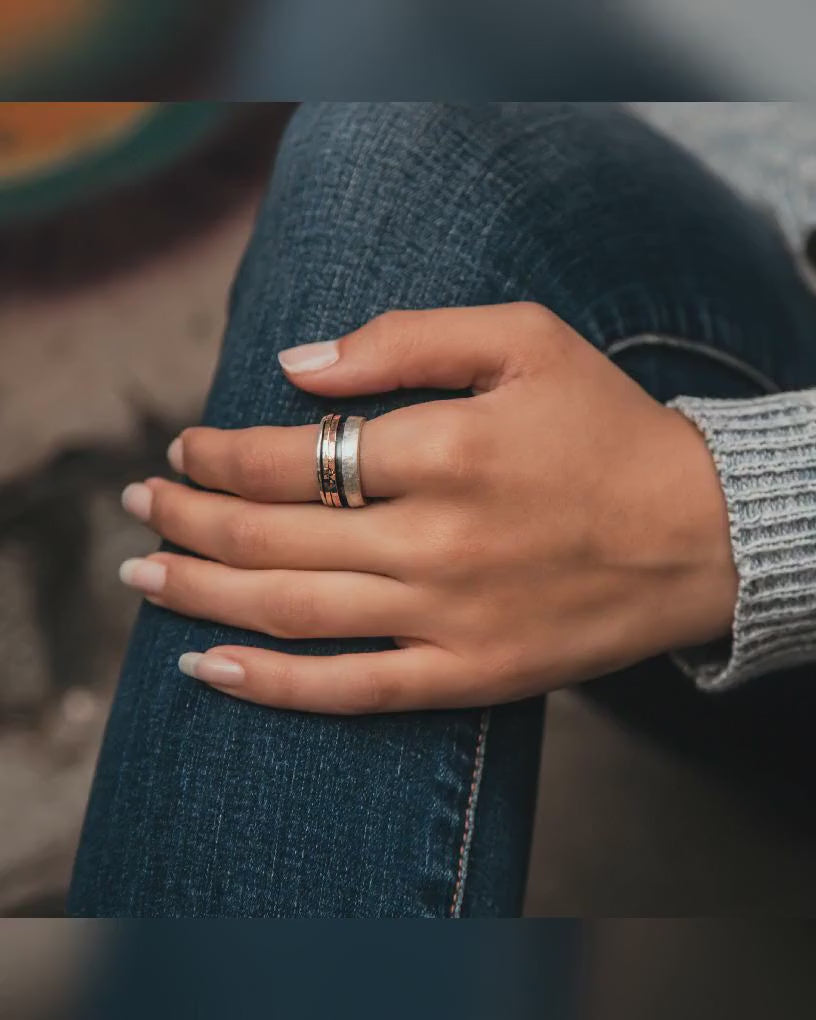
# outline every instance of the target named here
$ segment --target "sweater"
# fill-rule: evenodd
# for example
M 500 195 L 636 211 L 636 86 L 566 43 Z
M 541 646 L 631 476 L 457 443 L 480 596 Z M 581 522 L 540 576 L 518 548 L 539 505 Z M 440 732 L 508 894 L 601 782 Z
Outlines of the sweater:
M 727 505 L 732 551 L 738 575 L 738 591 L 730 640 L 695 649 L 674 652 L 675 662 L 705 690 L 722 690 L 755 676 L 816 659 L 816 389 L 743 400 L 679 397 L 669 403 L 698 426 L 714 459 Z

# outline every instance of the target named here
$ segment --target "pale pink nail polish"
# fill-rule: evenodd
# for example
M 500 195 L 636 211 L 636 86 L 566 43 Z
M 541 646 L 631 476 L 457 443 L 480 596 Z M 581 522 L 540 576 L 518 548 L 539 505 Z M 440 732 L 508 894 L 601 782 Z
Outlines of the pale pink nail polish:
M 125 510 L 143 522 L 149 521 L 152 503 L 152 491 L 142 483 L 131 483 L 121 493 L 121 504 Z
M 304 344 L 280 351 L 278 355 L 279 362 L 286 371 L 294 373 L 307 372 L 322 369 L 336 362 L 339 357 L 339 343 L 335 340 L 321 341 Z
M 123 562 L 119 569 L 119 577 L 124 584 L 151 595 L 159 594 L 165 586 L 167 570 L 165 565 L 159 562 L 143 558 L 132 558 Z
M 166 453 L 167 459 L 174 471 L 180 474 L 184 473 L 183 452 L 183 442 L 180 436 L 174 439 L 169 445 Z
M 245 679 L 245 671 L 239 663 L 221 656 L 194 652 L 188 652 L 181 655 L 178 662 L 178 668 L 184 674 L 204 682 L 219 686 L 227 686 L 240 684 Z

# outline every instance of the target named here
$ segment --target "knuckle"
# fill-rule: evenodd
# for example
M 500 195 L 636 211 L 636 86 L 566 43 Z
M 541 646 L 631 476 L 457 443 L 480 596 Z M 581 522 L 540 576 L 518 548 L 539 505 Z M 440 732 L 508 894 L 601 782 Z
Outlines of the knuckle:
M 496 549 L 492 536 L 486 528 L 476 526 L 470 523 L 459 523 L 455 536 L 455 550 L 457 565 L 461 574 L 473 574 L 475 563 L 483 569 L 494 564 L 496 557 Z
M 468 532 L 468 529 L 461 515 L 457 513 L 443 515 L 431 532 L 432 544 L 438 552 L 458 557 L 464 547 Z
M 277 636 L 287 638 L 318 636 L 319 622 L 315 597 L 312 589 L 300 584 L 288 584 L 279 588 L 270 589 L 264 597 L 264 615 L 268 628 Z
M 398 355 L 402 359 L 410 359 L 412 351 L 419 341 L 418 328 L 418 312 L 402 309 L 391 309 L 377 315 L 369 324 L 370 338 L 374 347 Z
M 396 313 L 393 311 L 387 311 L 377 315 L 367 323 L 360 335 L 367 334 L 367 340 L 375 349 L 380 349 L 387 345 L 391 339 L 394 331 L 394 321 Z
M 376 714 L 387 710 L 394 705 L 394 685 L 375 669 L 359 669 L 352 675 L 345 678 L 338 686 L 338 697 L 336 709 L 339 714 L 348 715 Z
M 425 528 L 423 541 L 415 545 L 413 572 L 417 579 L 428 583 L 432 589 L 440 588 L 447 592 L 452 584 L 460 594 L 455 615 L 465 617 L 477 631 L 480 627 L 480 613 L 485 601 L 485 589 L 505 561 L 501 546 L 492 533 L 466 512 L 459 511 L 453 514 L 447 514 Z M 451 610 L 449 606 L 441 611 L 450 619 Z
M 225 562 L 239 566 L 251 563 L 266 549 L 267 537 L 265 526 L 255 515 L 238 510 L 231 512 L 224 522 L 222 540 Z
M 554 317 L 552 313 L 544 306 L 538 302 L 526 300 L 517 302 L 513 305 L 513 310 L 520 324 L 532 326 L 540 326 L 544 323 L 548 323 L 552 321 Z
M 183 518 L 182 511 L 182 501 L 177 490 L 171 487 L 163 485 L 154 489 L 151 510 L 151 524 L 162 533 L 177 534 Z
M 491 641 L 477 642 L 472 650 L 478 655 L 479 671 L 482 678 L 481 686 L 489 692 L 492 700 L 501 701 L 528 693 L 526 689 L 525 666 L 522 655 L 515 649 L 502 644 L 496 645 L 495 638 Z
M 262 680 L 262 687 L 268 691 L 275 703 L 283 705 L 290 705 L 296 703 L 299 687 L 295 669 L 285 656 L 275 657 L 264 668 Z
M 406 319 L 409 314 L 406 310 L 400 309 L 389 309 L 378 314 L 372 319 L 370 325 L 377 334 L 387 337 L 400 334 L 404 328 Z
M 472 482 L 478 473 L 480 460 L 478 447 L 479 441 L 472 422 L 462 414 L 451 415 L 450 420 L 429 439 L 425 452 L 425 471 L 429 480 L 453 486 L 459 486 Z
M 470 571 L 472 562 L 467 553 L 470 529 L 460 513 L 442 514 L 424 530 L 423 552 L 421 565 L 424 573 L 436 578 L 454 578 Z
M 567 341 L 570 332 L 565 323 L 546 307 L 537 302 L 517 302 L 514 309 L 516 320 L 515 334 L 520 345 L 517 355 L 521 369 L 545 365 L 551 366 L 562 358 L 571 346 Z
M 271 452 L 261 448 L 257 436 L 250 432 L 240 437 L 237 442 L 234 454 L 234 468 L 238 481 L 249 487 L 257 487 L 265 477 L 274 472 L 274 458 Z

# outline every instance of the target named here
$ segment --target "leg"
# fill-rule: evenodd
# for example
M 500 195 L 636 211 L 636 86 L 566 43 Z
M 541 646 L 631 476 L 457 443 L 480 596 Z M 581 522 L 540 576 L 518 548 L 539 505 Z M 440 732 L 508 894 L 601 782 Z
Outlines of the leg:
M 269 193 L 234 287 L 229 325 L 205 421 L 223 427 L 312 422 L 328 409 L 324 402 L 287 386 L 277 367 L 274 350 L 307 340 L 337 336 L 389 307 L 479 304 L 533 298 L 549 305 L 598 345 L 643 332 L 670 332 L 756 359 L 768 372 L 790 360 L 762 346 L 767 336 L 803 337 L 800 296 L 774 234 L 701 169 L 639 123 L 611 108 L 356 105 L 302 108 L 287 132 Z M 275 639 L 185 619 L 144 604 L 126 658 L 91 797 L 70 899 L 71 913 L 87 915 L 507 915 L 520 910 L 533 803 L 542 705 L 538 702 L 476 711 L 340 719 L 271 711 L 225 698 L 178 675 L 174 664 L 181 651 L 229 642 L 278 646 Z M 716 392 L 741 386 L 743 377 L 683 354 L 688 374 Z M 372 417 L 403 403 L 441 396 L 417 391 L 347 402 Z M 650 351 L 630 369 L 658 392 L 678 375 L 659 371 Z M 378 641 L 303 641 L 303 651 L 367 650 Z

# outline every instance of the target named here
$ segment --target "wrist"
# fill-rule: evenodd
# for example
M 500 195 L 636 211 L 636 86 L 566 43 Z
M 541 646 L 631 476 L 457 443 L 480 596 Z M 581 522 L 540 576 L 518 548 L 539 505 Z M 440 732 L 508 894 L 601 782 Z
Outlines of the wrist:
M 680 411 L 667 407 L 667 467 L 662 518 L 666 522 L 665 541 L 670 549 L 668 561 L 674 564 L 668 597 L 671 603 L 670 624 L 666 637 L 665 650 L 708 643 L 728 636 L 732 629 L 739 579 L 733 557 L 727 505 L 716 465 L 703 435 Z

